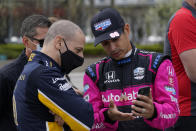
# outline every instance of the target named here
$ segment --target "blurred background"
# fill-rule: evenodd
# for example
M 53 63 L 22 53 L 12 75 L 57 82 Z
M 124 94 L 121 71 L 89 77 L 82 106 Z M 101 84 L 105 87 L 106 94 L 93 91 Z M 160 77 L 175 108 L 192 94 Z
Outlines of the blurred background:
M 73 71 L 70 75 L 72 79 L 74 84 L 79 87 L 82 87 L 82 78 L 84 73 L 84 69 L 90 64 L 96 61 L 105 55 L 104 51 L 100 45 L 95 48 L 93 45 L 94 38 L 93 38 L 90 27 L 90 21 L 93 15 L 100 10 L 104 8 L 110 7 L 115 8 L 119 11 L 124 18 L 126 23 L 129 23 L 131 27 L 131 31 L 130 38 L 135 44 L 138 48 L 152 51 L 163 52 L 163 44 L 168 21 L 172 14 L 179 8 L 180 8 L 183 0 L 0 0 L 0 67 L 8 63 L 17 57 L 21 52 L 24 48 L 20 35 L 20 29 L 22 21 L 28 16 L 34 14 L 40 14 L 44 15 L 48 17 L 56 17 L 59 19 L 66 19 L 70 20 L 74 22 L 80 26 L 84 32 L 86 36 L 86 43 L 84 52 L 85 60 L 83 66 Z
M 0 0 L 0 43 L 21 43 L 20 35 L 20 31 L 21 23 L 27 16 L 34 14 L 40 14 L 44 15 L 48 17 L 54 16 L 60 19 L 67 19 L 71 20 L 80 26 L 86 34 L 86 38 L 87 42 L 93 42 L 93 40 L 90 28 L 90 20 L 95 13 L 101 9 L 109 7 L 117 8 L 125 19 L 127 23 L 131 24 L 131 38 L 133 42 L 140 44 L 159 43 L 163 41 L 164 37 L 165 30 L 170 16 L 181 6 L 182 0 Z
M 92 44 L 94 39 L 91 32 L 90 25 L 90 20 L 95 13 L 100 10 L 104 8 L 111 7 L 118 9 L 122 16 L 124 17 L 125 21 L 131 25 L 131 33 L 130 37 L 133 42 L 137 45 L 145 45 L 142 49 L 151 44 L 160 44 L 157 46 L 149 47 L 149 49 L 161 52 L 162 48 L 161 44 L 163 44 L 167 23 L 171 15 L 181 6 L 182 0 L 0 0 L 0 54 L 4 54 L 8 59 L 12 59 L 17 57 L 23 47 L 13 45 L 22 43 L 20 36 L 20 29 L 22 21 L 28 16 L 34 14 L 40 14 L 44 15 L 48 17 L 56 17 L 60 19 L 68 19 L 76 23 L 82 28 L 85 33 L 86 37 L 86 42 Z M 94 52 L 97 54 L 104 54 L 101 48 Z M 95 51 L 93 51 L 85 51 L 85 54 L 94 55 L 91 53 Z M 5 52 L 9 50 L 15 50 L 11 53 Z M 88 45 L 90 49 L 94 48 Z M 8 44 L 6 46 L 1 44 Z

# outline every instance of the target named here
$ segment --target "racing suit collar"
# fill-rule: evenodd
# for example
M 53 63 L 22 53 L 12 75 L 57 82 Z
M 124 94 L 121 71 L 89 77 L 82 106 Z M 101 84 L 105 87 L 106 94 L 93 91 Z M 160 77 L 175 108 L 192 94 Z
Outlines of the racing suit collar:
M 35 58 L 34 56 L 33 61 L 39 61 L 40 64 L 54 68 L 58 68 L 56 69 L 61 70 L 60 66 L 56 63 L 57 62 L 52 59 L 52 58 L 45 54 L 39 51 L 32 51 L 34 52 L 31 52 L 35 54 Z

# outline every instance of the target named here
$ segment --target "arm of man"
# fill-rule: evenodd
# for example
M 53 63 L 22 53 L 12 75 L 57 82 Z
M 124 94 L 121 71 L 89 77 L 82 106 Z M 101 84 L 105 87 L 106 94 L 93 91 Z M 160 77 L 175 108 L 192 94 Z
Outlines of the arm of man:
M 36 82 L 35 82 L 34 86 L 38 87 L 37 91 L 38 93 L 38 97 L 39 101 L 45 105 L 47 107 L 54 113 L 62 118 L 67 125 L 71 128 L 71 130 L 75 131 L 79 130 L 84 131 L 90 130 L 92 126 L 94 120 L 93 115 L 93 110 L 92 106 L 81 97 L 82 96 L 77 95 L 69 83 L 65 80 L 63 76 L 56 76 L 54 72 L 46 71 L 41 71 L 45 73 L 41 73 L 36 79 L 34 76 Z M 59 79 L 59 81 L 58 78 L 62 78 L 63 79 Z M 58 79 L 54 80 L 56 78 Z
M 177 78 L 174 69 L 170 60 L 166 59 L 160 65 L 158 69 L 152 90 L 153 103 L 155 107 L 156 115 L 153 119 L 145 119 L 146 124 L 147 123 L 154 128 L 163 129 L 170 127 L 175 124 L 179 114 L 178 99 L 178 87 Z
M 118 127 L 118 121 L 122 121 L 134 119 L 134 118 L 132 115 L 132 113 L 123 113 L 119 111 L 113 101 L 110 101 L 109 107 L 105 107 L 102 101 L 102 97 L 100 92 L 98 88 L 91 78 L 86 74 L 84 76 L 84 86 L 85 90 L 84 97 L 85 100 L 92 104 L 94 111 L 94 122 L 92 130 L 98 130 L 109 131 L 113 131 L 117 129 Z
M 104 112 L 106 111 L 107 113 L 108 108 L 106 107 L 104 107 L 101 96 L 101 94 L 97 86 L 96 85 L 86 73 L 84 76 L 84 86 L 85 90 L 84 97 L 85 100 L 92 104 L 94 112 L 94 122 L 92 130 L 96 130 L 99 129 L 103 130 L 103 131 L 107 129 L 108 131 L 112 131 L 117 129 L 118 125 L 118 121 L 117 121 L 113 123 L 109 123 L 105 121 Z
M 186 73 L 188 77 L 192 82 L 196 83 L 196 59 L 195 61 L 196 55 L 196 47 L 195 49 L 191 49 L 183 52 L 179 55 L 183 65 Z M 195 39 L 195 46 L 196 44 L 196 37 Z

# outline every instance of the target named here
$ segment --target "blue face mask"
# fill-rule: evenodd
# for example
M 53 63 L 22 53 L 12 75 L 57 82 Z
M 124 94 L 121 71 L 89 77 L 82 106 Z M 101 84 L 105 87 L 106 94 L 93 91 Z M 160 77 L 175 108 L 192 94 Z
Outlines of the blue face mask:
M 41 51 L 42 48 L 43 47 L 44 39 L 41 39 L 41 40 L 36 39 L 40 43 L 36 44 L 36 51 Z M 34 38 L 35 39 L 35 38 Z
M 36 40 L 40 43 L 38 45 L 37 43 L 36 49 L 37 51 L 41 51 L 42 47 L 43 47 L 44 39 L 38 40 L 38 39 Z
M 35 45 L 36 45 L 36 51 L 41 51 L 42 47 L 43 47 L 44 39 L 37 39 L 33 37 L 28 36 L 26 36 L 30 38 L 31 42 Z M 36 44 L 31 40 L 35 40 L 38 41 L 38 44 Z
M 37 43 L 36 47 L 36 51 L 41 51 L 42 48 L 39 43 L 38 45 Z
M 68 50 L 63 53 L 60 52 L 60 49 L 59 51 L 61 56 L 61 71 L 66 74 L 68 74 L 74 69 L 82 65 L 84 61 L 84 58 L 79 56 L 70 50 L 68 48 L 64 39 L 63 40 L 65 45 L 67 49 Z

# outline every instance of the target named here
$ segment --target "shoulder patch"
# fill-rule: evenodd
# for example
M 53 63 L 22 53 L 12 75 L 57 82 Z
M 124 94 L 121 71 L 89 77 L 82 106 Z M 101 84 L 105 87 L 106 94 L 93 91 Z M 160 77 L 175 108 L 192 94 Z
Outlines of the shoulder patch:
M 88 66 L 85 71 L 86 74 L 95 82 L 97 78 L 96 71 L 96 64 L 91 64 L 93 65 Z
M 30 57 L 29 57 L 28 61 L 32 61 L 33 59 L 36 55 L 35 53 L 31 53 Z
M 155 58 L 153 63 L 152 66 L 155 70 L 156 69 L 158 65 L 161 58 L 161 55 L 159 53 Z
M 85 73 L 95 82 L 97 79 L 96 67 L 98 64 L 100 69 L 102 67 L 100 65 L 103 63 L 107 63 L 109 59 L 110 61 L 110 58 L 109 57 L 105 57 L 100 60 L 91 65 L 86 68 Z
M 91 65 L 93 66 L 88 66 L 86 71 L 91 77 L 95 77 L 96 75 L 96 64 L 95 66 Z
M 158 68 L 162 62 L 166 59 L 170 59 L 171 58 L 167 55 L 163 55 L 162 53 L 153 53 L 152 56 L 152 60 L 151 67 L 155 72 L 159 69 Z

